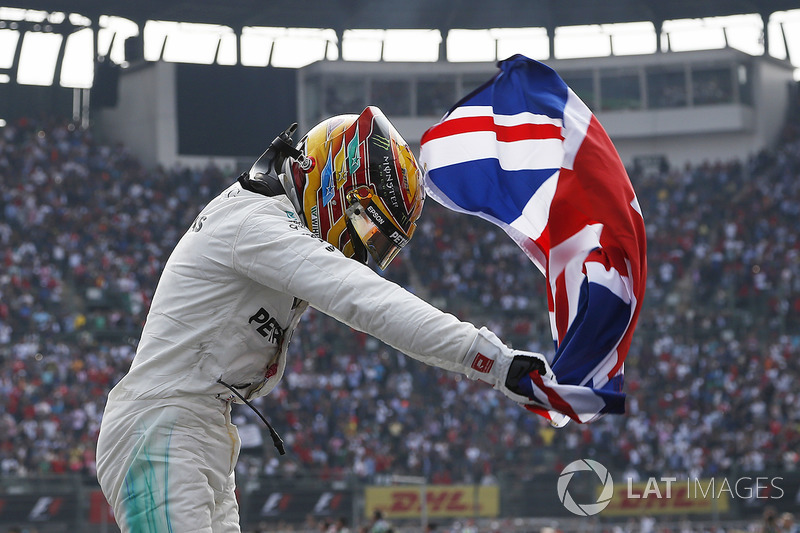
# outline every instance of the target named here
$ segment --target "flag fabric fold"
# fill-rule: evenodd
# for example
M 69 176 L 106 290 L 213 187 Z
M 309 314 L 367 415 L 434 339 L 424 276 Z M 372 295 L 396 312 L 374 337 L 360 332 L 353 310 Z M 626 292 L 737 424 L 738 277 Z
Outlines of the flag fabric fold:
M 456 104 L 439 123 L 427 130 L 421 140 L 420 162 L 425 172 L 425 189 L 430 196 L 450 209 L 482 217 L 501 227 L 521 247 L 546 279 L 550 321 L 556 351 L 548 358 L 558 383 L 549 385 L 533 372 L 524 385 L 529 397 L 542 405 L 526 407 L 557 424 L 570 419 L 586 423 L 606 413 L 624 413 L 623 364 L 630 346 L 645 289 L 646 275 L 646 244 L 644 222 L 631 182 L 609 137 L 590 110 L 550 67 L 519 54 L 499 63 L 498 74 Z

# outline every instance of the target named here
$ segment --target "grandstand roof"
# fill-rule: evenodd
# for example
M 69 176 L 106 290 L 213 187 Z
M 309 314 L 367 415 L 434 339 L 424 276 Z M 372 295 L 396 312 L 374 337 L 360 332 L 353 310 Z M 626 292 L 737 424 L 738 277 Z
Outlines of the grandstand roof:
M 486 0 L 296 0 L 292 1 L 258 0 L 0 0 L 0 5 L 46 11 L 78 13 L 95 20 L 101 15 L 121 16 L 141 24 L 148 20 L 161 20 L 221 24 L 237 29 L 246 26 L 277 26 L 333 28 L 340 31 L 344 29 L 367 29 L 430 28 L 444 30 L 451 28 L 532 27 L 552 27 L 591 24 L 645 21 L 659 22 L 664 20 L 757 13 L 767 16 L 772 12 L 800 8 L 800 0 Z

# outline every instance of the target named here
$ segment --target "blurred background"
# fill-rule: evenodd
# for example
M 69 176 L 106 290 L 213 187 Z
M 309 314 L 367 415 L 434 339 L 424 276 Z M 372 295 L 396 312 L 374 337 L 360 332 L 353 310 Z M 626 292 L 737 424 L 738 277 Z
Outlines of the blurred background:
M 599 118 L 619 151 L 639 197 L 648 232 L 649 281 L 638 327 L 626 364 L 627 415 L 557 430 L 485 386 L 421 364 L 311 309 L 292 342 L 286 377 L 271 395 L 256 402 L 287 442 L 288 455 L 278 458 L 264 427 L 246 407 L 234 411 L 244 445 L 237 471 L 243 531 L 453 531 L 468 532 L 643 531 L 797 531 L 793 516 L 800 512 L 800 145 L 800 2 L 785 0 L 623 1 L 563 0 L 433 1 L 310 0 L 293 3 L 183 1 L 0 0 L 0 531 L 118 532 L 94 476 L 94 446 L 107 392 L 129 367 L 160 271 L 175 243 L 204 205 L 254 161 L 278 133 L 295 120 L 303 133 L 323 118 L 378 104 L 416 151 L 422 134 L 460 98 L 495 74 L 495 62 L 519 52 L 553 66 Z M 479 219 L 446 211 L 429 198 L 413 242 L 383 274 L 449 312 L 495 331 L 514 347 L 548 353 L 552 347 L 544 279 L 503 232 Z M 558 480 L 565 466 L 583 458 L 605 466 L 616 489 L 607 507 L 596 516 L 578 517 L 566 508 Z M 599 475 L 589 470 L 569 480 L 569 496 L 579 503 L 595 503 L 603 485 Z

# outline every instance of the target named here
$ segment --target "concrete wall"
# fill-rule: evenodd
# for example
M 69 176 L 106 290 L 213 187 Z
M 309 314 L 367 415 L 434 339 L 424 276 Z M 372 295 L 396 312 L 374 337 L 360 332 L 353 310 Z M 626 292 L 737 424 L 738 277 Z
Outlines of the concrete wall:
M 110 142 L 121 142 L 140 158 L 146 166 L 161 165 L 168 168 L 178 165 L 194 167 L 204 166 L 212 161 L 223 169 L 238 167 L 238 162 L 232 158 L 189 156 L 178 154 L 178 122 L 176 102 L 176 64 L 164 62 L 142 62 L 122 71 L 119 82 L 118 105 L 113 108 L 102 109 L 93 116 L 94 126 L 100 138 Z

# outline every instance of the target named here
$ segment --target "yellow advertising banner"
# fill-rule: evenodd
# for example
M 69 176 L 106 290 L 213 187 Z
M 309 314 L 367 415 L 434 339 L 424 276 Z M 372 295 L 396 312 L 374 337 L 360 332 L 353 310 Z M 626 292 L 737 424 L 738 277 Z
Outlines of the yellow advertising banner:
M 607 507 L 602 511 L 601 516 L 634 516 L 668 514 L 672 515 L 725 513 L 729 510 L 731 490 L 725 479 L 669 479 L 661 480 L 651 479 L 647 482 L 633 483 L 629 480 L 625 483 L 615 484 L 613 497 Z
M 499 513 L 499 488 L 495 486 L 471 485 L 433 485 L 424 487 L 426 514 L 430 517 L 496 517 Z M 382 511 L 385 517 L 398 519 L 405 518 L 416 518 L 421 516 L 423 501 L 423 487 L 411 486 L 373 487 L 365 489 L 365 515 L 370 518 L 376 510 Z

